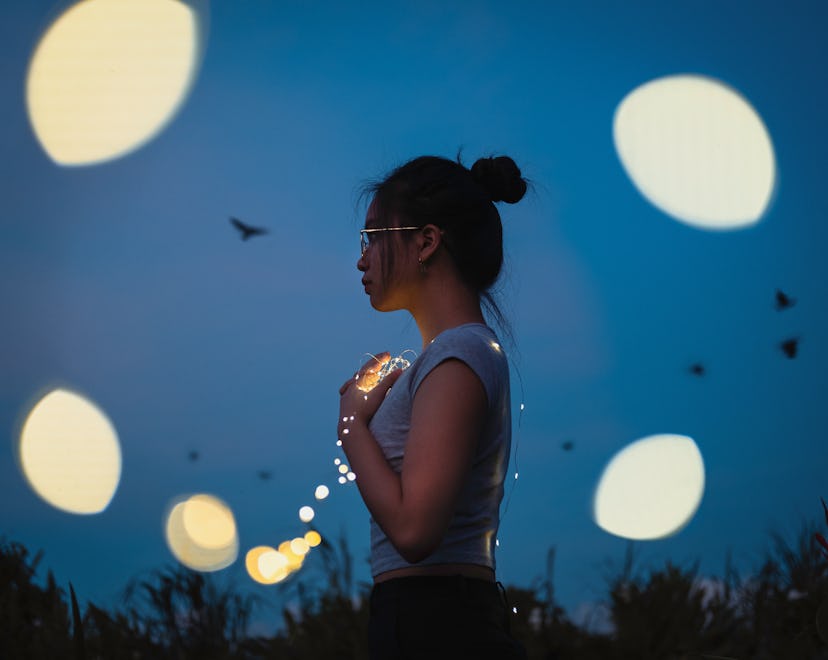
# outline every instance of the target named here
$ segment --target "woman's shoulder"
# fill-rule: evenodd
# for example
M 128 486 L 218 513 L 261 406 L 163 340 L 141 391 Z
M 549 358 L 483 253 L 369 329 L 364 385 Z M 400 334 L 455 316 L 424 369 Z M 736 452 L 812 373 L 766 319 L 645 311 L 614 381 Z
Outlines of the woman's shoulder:
M 487 324 L 475 322 L 470 322 L 449 328 L 443 331 L 432 340 L 431 345 L 444 343 L 448 341 L 467 340 L 479 339 L 484 340 L 491 340 L 497 338 L 494 332 Z
M 473 370 L 483 383 L 489 395 L 492 395 L 498 381 L 508 378 L 508 367 L 505 356 L 494 332 L 488 326 L 478 323 L 470 323 L 448 329 L 437 336 L 414 363 L 411 383 L 412 391 L 416 390 L 421 381 L 435 368 L 447 360 L 456 359 L 465 363 Z
M 477 351 L 486 354 L 493 352 L 503 355 L 502 348 L 494 331 L 486 325 L 481 323 L 468 323 L 445 330 L 436 337 L 427 348 L 424 354 L 431 353 L 442 353 L 457 350 L 464 352 L 469 351 Z

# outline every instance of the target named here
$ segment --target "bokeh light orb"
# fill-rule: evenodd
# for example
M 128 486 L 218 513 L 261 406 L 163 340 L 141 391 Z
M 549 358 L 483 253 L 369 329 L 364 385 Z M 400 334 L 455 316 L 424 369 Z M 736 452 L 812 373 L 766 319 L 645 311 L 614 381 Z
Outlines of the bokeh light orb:
M 758 223 L 772 199 L 776 180 L 776 162 L 771 138 L 760 116 L 741 94 L 719 80 L 697 75 L 674 75 L 651 81 L 635 89 L 624 98 L 616 110 L 613 125 L 614 144 L 624 169 L 643 196 L 658 208 L 672 217 L 694 227 L 712 230 L 739 229 Z
M 328 497 L 329 493 L 329 488 L 325 485 L 319 485 L 315 490 L 315 498 L 318 500 L 322 500 Z
M 201 47 L 199 17 L 190 6 L 177 0 L 85 0 L 72 5 L 48 28 L 33 52 L 26 81 L 26 105 L 34 133 L 50 158 L 62 166 L 98 163 L 127 154 L 150 140 L 166 126 L 183 103 L 194 81 Z
M 291 551 L 290 546 L 296 539 L 281 543 L 278 550 L 265 545 L 255 547 L 248 551 L 245 560 L 245 565 L 248 573 L 253 580 L 261 584 L 270 585 L 283 581 L 296 571 L 302 566 L 303 556 L 297 555 Z
M 287 558 L 281 553 L 276 550 L 270 550 L 261 554 L 258 559 L 258 566 L 260 573 L 264 579 L 266 584 L 274 584 L 283 580 L 289 576 L 290 572 Z
M 122 463 L 121 449 L 115 428 L 105 414 L 94 404 L 82 396 L 66 389 L 59 388 L 49 392 L 33 406 L 22 425 L 18 445 L 18 453 L 21 470 L 34 492 L 51 505 L 64 511 L 77 514 L 94 514 L 105 510 L 116 492 L 120 479 Z
M 278 571 L 287 567 L 288 561 L 284 555 L 275 550 L 271 549 L 261 554 L 258 559 L 258 567 L 262 574 L 267 578 L 271 578 Z
M 234 516 L 229 507 L 217 498 L 203 493 L 190 497 L 186 502 L 183 510 L 182 519 L 186 532 L 194 542 L 205 548 L 223 548 L 231 544 L 236 536 L 236 529 Z
M 321 535 L 315 530 L 310 530 L 304 534 L 304 538 L 310 548 L 316 547 L 320 545 L 322 541 Z
M 309 506 L 302 506 L 299 511 L 299 517 L 302 522 L 307 523 L 311 522 L 315 516 L 315 512 L 313 508 Z
M 617 453 L 606 466 L 595 491 L 593 512 L 596 524 L 606 531 L 620 537 L 638 540 L 649 540 L 667 537 L 676 533 L 689 523 L 699 506 L 704 492 L 705 480 L 704 466 L 701 454 L 695 442 L 685 435 L 662 434 L 643 438 L 630 444 Z
M 310 547 L 307 541 L 302 537 L 298 537 L 291 540 L 290 545 L 291 550 L 294 554 L 298 556 L 302 556 L 306 555 L 309 551 Z
M 278 551 L 286 557 L 288 561 L 288 569 L 291 571 L 297 571 L 302 567 L 305 555 L 294 552 L 292 545 L 292 541 L 284 541 L 278 546 Z
M 168 512 L 165 527 L 165 535 L 168 546 L 177 560 L 191 569 L 203 572 L 217 571 L 231 565 L 237 558 L 239 545 L 235 519 L 231 509 L 217 497 L 206 494 L 197 494 L 184 498 L 180 498 Z
M 247 552 L 245 559 L 245 567 L 250 577 L 255 581 L 261 584 L 273 584 L 277 581 L 272 579 L 279 570 L 274 570 L 271 574 L 271 569 L 274 563 L 279 563 L 275 557 L 268 557 L 273 554 L 279 554 L 275 549 L 269 546 L 262 545 L 253 548 Z M 266 576 L 262 571 L 262 566 L 268 572 Z M 284 565 L 286 566 L 287 562 L 285 558 Z

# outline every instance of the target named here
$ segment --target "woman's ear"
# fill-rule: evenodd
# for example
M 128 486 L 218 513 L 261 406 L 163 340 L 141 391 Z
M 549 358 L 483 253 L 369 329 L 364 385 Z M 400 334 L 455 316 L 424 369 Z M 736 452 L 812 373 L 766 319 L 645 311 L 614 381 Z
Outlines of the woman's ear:
M 421 231 L 421 237 L 418 256 L 420 261 L 424 263 L 434 255 L 442 242 L 442 230 L 435 225 L 431 224 L 426 224 Z

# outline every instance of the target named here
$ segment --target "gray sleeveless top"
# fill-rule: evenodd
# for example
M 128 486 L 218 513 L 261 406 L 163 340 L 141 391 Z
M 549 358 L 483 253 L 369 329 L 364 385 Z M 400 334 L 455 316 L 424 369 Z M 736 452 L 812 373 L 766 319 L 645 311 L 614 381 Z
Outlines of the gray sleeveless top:
M 369 427 L 393 470 L 400 473 L 409 431 L 413 399 L 419 386 L 432 369 L 448 359 L 458 359 L 470 367 L 484 385 L 488 400 L 486 419 L 471 468 L 462 487 L 456 510 L 444 538 L 434 553 L 416 565 L 452 563 L 470 563 L 495 568 L 495 544 L 499 521 L 499 508 L 503 495 L 503 485 L 509 459 L 511 439 L 511 419 L 509 373 L 507 360 L 493 331 L 485 325 L 472 323 L 449 329 L 437 336 L 396 382 L 370 422 Z M 378 524 L 371 518 L 371 571 L 373 576 L 387 571 L 413 565 L 401 557 Z

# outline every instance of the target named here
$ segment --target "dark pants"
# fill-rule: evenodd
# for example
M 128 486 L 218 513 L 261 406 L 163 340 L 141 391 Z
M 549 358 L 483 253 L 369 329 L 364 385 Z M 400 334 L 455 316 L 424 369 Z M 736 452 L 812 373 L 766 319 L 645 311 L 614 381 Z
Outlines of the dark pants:
M 371 660 L 458 659 L 467 658 L 482 659 L 525 660 L 526 653 L 521 644 L 511 637 L 509 630 L 509 615 L 504 598 L 496 583 L 457 575 L 453 576 L 424 576 L 397 578 L 374 585 L 370 599 L 369 645 Z

